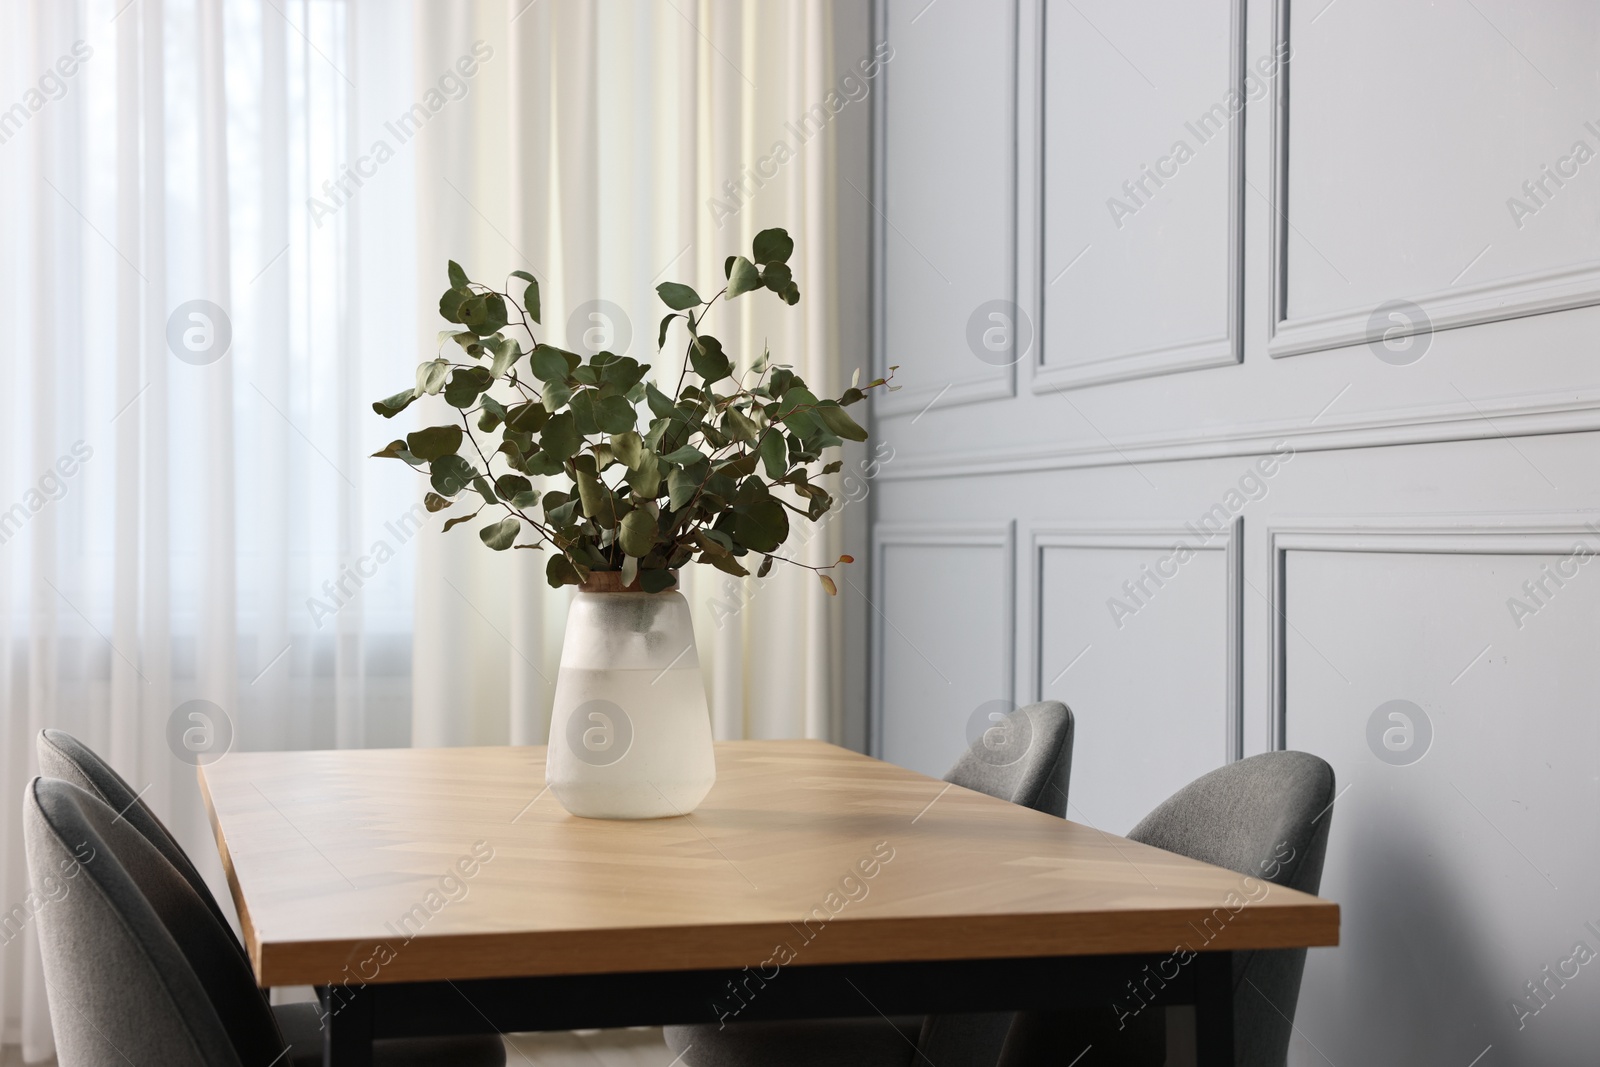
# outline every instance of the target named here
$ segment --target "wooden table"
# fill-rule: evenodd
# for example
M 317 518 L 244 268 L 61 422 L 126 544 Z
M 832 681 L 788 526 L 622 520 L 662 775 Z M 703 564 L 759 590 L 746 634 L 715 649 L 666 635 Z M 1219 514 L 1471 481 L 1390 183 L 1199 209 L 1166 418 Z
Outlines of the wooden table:
M 236 753 L 200 770 L 200 781 L 259 985 L 317 985 L 323 1003 L 330 1064 L 367 1065 L 373 1039 L 387 1036 L 1058 1007 L 1068 1002 L 1134 1008 L 1130 987 L 1159 972 L 1165 1002 L 1196 1003 L 1201 1064 L 1232 1064 L 1231 951 L 1337 944 L 1338 906 L 957 787 L 827 744 L 809 741 L 719 742 L 717 786 L 689 817 L 639 822 L 590 821 L 569 816 L 544 787 L 543 747 Z M 1173 955 L 1180 945 L 1199 951 L 1191 963 Z

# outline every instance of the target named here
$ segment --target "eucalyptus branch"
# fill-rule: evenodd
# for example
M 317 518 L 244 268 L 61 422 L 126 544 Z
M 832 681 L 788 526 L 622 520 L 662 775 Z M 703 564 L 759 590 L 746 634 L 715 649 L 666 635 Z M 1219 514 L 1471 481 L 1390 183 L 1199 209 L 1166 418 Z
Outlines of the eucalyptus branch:
M 808 466 L 844 440 L 865 440 L 866 432 L 843 409 L 889 381 L 881 378 L 833 399 L 818 398 L 792 368 L 773 364 L 768 353 L 746 367 L 703 328 L 717 302 L 765 289 L 792 306 L 800 296 L 788 265 L 794 243 L 783 230 L 758 233 L 749 256 L 729 259 L 726 284 L 707 301 L 687 285 L 663 282 L 656 290 L 671 311 L 662 321 L 663 339 L 673 317 L 683 317 L 690 335 L 679 377 L 670 397 L 644 384 L 651 367 L 607 351 L 588 358 L 537 341 L 538 282 L 524 270 L 510 274 L 528 283 L 522 300 L 469 279 L 458 264 L 449 264 L 450 288 L 439 298 L 440 315 L 460 327 L 454 337 L 479 363 L 456 362 L 439 351 L 418 369 L 416 387 L 373 404 L 378 414 L 392 418 L 424 395 L 443 394 L 462 422 L 414 431 L 377 454 L 426 467 L 436 491 L 427 498 L 431 512 L 445 508 L 469 487 L 483 500 L 474 518 L 494 499 L 506 515 L 477 532 L 491 549 L 554 546 L 545 571 L 551 585 L 580 584 L 591 570 L 621 570 L 648 592 L 671 586 L 671 570 L 687 562 L 709 562 L 733 574 L 748 573 L 739 560 L 760 555 L 762 574 L 778 559 L 817 572 L 827 593 L 837 592 L 825 569 L 774 555 L 790 534 L 791 514 L 818 522 L 835 504 Z M 565 484 L 538 495 L 530 479 L 564 475 Z M 511 389 L 516 412 L 488 395 L 498 381 Z M 475 414 L 486 435 L 500 434 L 499 446 L 486 452 L 472 421 Z M 532 545 L 513 545 L 524 527 L 538 538 Z M 530 352 L 507 335 L 516 329 L 527 335 Z M 515 473 L 494 477 L 496 455 Z M 734 391 L 723 397 L 715 389 L 725 379 Z M 687 494 L 686 471 L 699 472 Z M 481 355 L 494 353 L 486 375 Z M 683 503 L 672 507 L 674 486 Z M 700 384 L 688 389 L 691 372 Z

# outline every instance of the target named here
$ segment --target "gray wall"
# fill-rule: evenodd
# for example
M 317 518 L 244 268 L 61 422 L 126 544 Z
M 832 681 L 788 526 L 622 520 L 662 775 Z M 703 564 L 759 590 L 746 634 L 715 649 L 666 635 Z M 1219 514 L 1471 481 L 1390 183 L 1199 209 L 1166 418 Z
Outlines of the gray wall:
M 900 364 L 901 391 L 875 405 L 875 431 L 896 450 L 873 495 L 871 750 L 929 774 L 943 773 L 991 702 L 1064 699 L 1079 717 L 1071 817 L 1119 834 L 1183 782 L 1237 756 L 1289 746 L 1328 758 L 1340 778 L 1324 892 L 1343 906 L 1343 945 L 1311 953 L 1291 1064 L 1593 1064 L 1600 1033 L 1600 964 L 1574 961 L 1600 949 L 1600 721 L 1596 712 L 1599 518 L 1600 157 L 1600 6 L 1588 3 L 1169 0 L 882 0 L 877 33 L 895 49 L 881 85 L 874 142 L 875 344 L 879 365 Z
M 843 108 L 834 124 L 836 172 L 834 194 L 839 271 L 837 292 L 842 366 L 870 371 L 873 359 L 871 320 L 872 207 L 862 194 L 871 189 L 873 156 L 873 106 L 867 101 L 882 88 L 881 74 L 859 81 L 867 95 L 864 102 Z M 851 593 L 849 582 L 841 580 L 843 621 L 842 660 L 844 677 L 841 744 L 863 752 L 867 744 L 870 609 L 864 599 Z M 850 580 L 865 588 L 869 571 L 872 480 L 864 477 L 861 467 L 868 450 L 847 444 L 842 455 L 848 473 L 843 499 L 849 502 L 840 513 L 846 552 L 859 562 L 845 569 Z M 872 55 L 874 37 L 872 5 L 862 0 L 830 0 L 836 74 L 834 81 Z

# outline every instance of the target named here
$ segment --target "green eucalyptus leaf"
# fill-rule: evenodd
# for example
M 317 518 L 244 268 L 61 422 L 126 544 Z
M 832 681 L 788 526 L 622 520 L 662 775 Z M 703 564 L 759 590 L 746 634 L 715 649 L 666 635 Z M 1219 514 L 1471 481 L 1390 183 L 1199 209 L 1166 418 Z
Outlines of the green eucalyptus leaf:
M 770 497 L 736 509 L 733 533 L 734 540 L 741 546 L 752 551 L 769 553 L 777 549 L 787 537 L 789 528 L 786 510 L 778 501 Z
M 816 407 L 816 413 L 829 430 L 843 439 L 858 442 L 867 440 L 869 434 L 836 404 L 824 403 Z
M 546 576 L 548 584 L 555 589 L 565 585 L 580 585 L 587 577 L 587 570 L 575 566 L 565 554 L 557 553 L 551 556 L 547 564 Z
M 701 541 L 702 545 L 724 553 L 730 553 L 734 547 L 732 539 L 725 531 L 708 528 L 697 531 L 697 540 Z M 710 545 L 705 544 L 710 541 Z
M 403 411 L 418 397 L 415 389 L 408 389 L 372 404 L 373 411 L 386 418 L 391 418 Z
M 794 249 L 794 242 L 783 228 L 771 228 L 759 232 L 754 238 L 752 248 L 752 257 L 756 263 L 762 264 L 777 263 L 786 263 Z
M 653 384 L 646 384 L 646 398 L 648 406 L 654 416 L 659 419 L 670 418 L 677 410 L 674 401 L 663 393 Z
M 674 319 L 681 316 L 676 312 L 668 314 L 662 318 L 658 332 L 658 351 L 664 346 L 669 326 Z
M 523 299 L 523 305 L 533 322 L 540 323 L 540 293 L 537 279 L 528 272 L 521 270 L 515 270 L 511 275 L 527 282 Z
M 732 366 L 719 341 L 713 337 L 706 335 L 698 337 L 691 343 L 689 351 L 691 363 L 695 371 L 708 385 L 727 377 L 732 373 Z
M 653 452 L 641 451 L 637 466 L 630 468 L 625 481 L 638 496 L 652 500 L 659 494 L 660 486 L 659 459 Z
M 507 414 L 505 407 L 496 399 L 486 393 L 480 398 L 481 412 L 478 422 L 479 430 L 486 433 L 492 432 L 505 421 Z
M 670 508 L 675 511 L 684 507 L 699 489 L 699 482 L 681 468 L 675 467 L 669 471 L 667 479 Z
M 631 512 L 622 519 L 618 540 L 624 552 L 631 557 L 642 557 L 648 554 L 656 543 L 657 525 L 656 518 L 647 511 L 640 509 Z
M 465 272 L 455 261 L 450 260 L 447 267 L 448 275 L 451 286 L 456 289 L 464 289 L 468 287 L 469 280 Z
M 599 432 L 598 418 L 596 413 L 597 395 L 593 389 L 583 389 L 576 392 L 569 401 L 569 408 L 576 421 L 577 432 L 581 436 L 588 436 Z
M 503 377 L 523 354 L 515 339 L 503 338 L 490 347 L 494 354 L 494 358 L 488 372 L 493 380 Z
M 610 442 L 614 456 L 631 470 L 638 467 L 643 451 L 642 440 L 636 430 L 629 429 L 611 434 Z
M 621 581 L 624 588 L 633 585 L 637 579 L 639 571 L 639 558 L 632 555 L 625 555 L 621 571 Z
M 730 404 L 724 414 L 722 427 L 730 439 L 743 442 L 754 442 L 761 432 L 758 424 Z
M 520 531 L 521 525 L 517 518 L 509 516 L 478 530 L 479 536 L 485 545 L 497 551 L 503 551 L 511 547 Z
M 538 344 L 533 351 L 530 360 L 530 366 L 534 376 L 543 382 L 552 382 L 566 379 L 581 363 L 581 358 L 574 353 L 546 344 Z
M 508 409 L 506 419 L 507 427 L 518 433 L 536 433 L 545 426 L 549 418 L 549 413 L 540 402 L 528 401 Z M 486 404 L 489 398 L 485 398 Z
M 579 467 L 575 473 L 580 498 L 585 514 L 602 526 L 610 528 L 617 525 L 616 508 L 613 496 L 610 490 L 597 475 Z
M 527 474 L 534 476 L 550 476 L 560 474 L 564 466 L 564 457 L 557 457 L 546 451 L 539 451 L 527 457 L 521 469 Z
M 408 434 L 406 439 L 407 447 L 411 454 L 424 461 L 431 462 L 446 456 L 453 456 L 458 451 L 463 439 L 462 426 L 451 424 L 431 427 Z
M 758 578 L 764 577 L 771 571 L 774 560 L 772 556 L 768 555 L 764 559 L 756 573 Z
M 762 287 L 763 282 L 761 273 L 754 263 L 742 256 L 736 256 L 728 277 L 727 297 L 731 299 Z
M 453 505 L 453 501 L 432 492 L 427 492 L 424 496 L 424 505 L 427 511 L 431 513 L 446 509 Z
M 771 427 L 764 433 L 759 444 L 759 452 L 768 478 L 776 481 L 786 473 L 788 466 L 787 450 L 783 436 L 775 427 Z
M 742 479 L 753 473 L 760 459 L 759 453 L 755 451 L 741 453 L 721 464 L 717 469 L 717 474 L 734 479 Z
M 406 442 L 402 440 L 396 440 L 391 442 L 381 451 L 372 454 L 372 458 L 399 458 L 413 466 L 417 466 L 424 462 L 411 454 L 406 446 Z
M 510 499 L 511 506 L 519 510 L 526 510 L 535 506 L 538 502 L 541 495 L 539 491 L 530 489 L 515 493 Z
M 445 402 L 461 410 L 470 409 L 477 401 L 478 397 L 492 385 L 493 378 L 488 371 L 481 367 L 455 368 L 444 391 Z
M 452 287 L 440 296 L 439 307 L 440 315 L 448 321 L 458 323 L 463 323 L 462 306 L 472 295 L 465 287 L 459 288 Z
M 661 461 L 681 467 L 689 467 L 707 460 L 706 455 L 697 448 L 691 445 L 685 445 L 670 453 L 662 456 Z
M 555 413 L 568 404 L 574 393 L 574 387 L 564 380 L 545 382 L 542 404 L 549 413 Z
M 540 436 L 542 450 L 559 459 L 567 459 L 577 454 L 581 447 L 581 439 L 578 433 L 575 418 L 571 412 L 561 412 L 550 417 Z
M 476 511 L 469 515 L 460 516 L 447 520 L 442 527 L 441 532 L 447 532 L 454 527 L 470 521 L 476 518 L 481 511 L 480 507 L 480 511 Z
M 531 490 L 531 483 L 527 478 L 512 474 L 506 474 L 498 477 L 493 484 L 500 499 L 511 500 Z
M 737 577 L 748 577 L 749 571 L 733 557 L 729 555 L 708 554 L 703 560 L 709 562 L 713 567 Z
M 598 426 L 600 430 L 609 434 L 619 434 L 630 430 L 637 425 L 637 415 L 633 406 L 622 396 L 610 396 L 603 399 L 597 404 L 595 413 Z
M 417 369 L 416 382 L 416 390 L 418 394 L 436 395 L 443 389 L 451 369 L 450 363 L 442 358 L 419 364 Z
M 470 299 L 461 305 L 462 322 L 475 332 L 484 337 L 497 333 L 508 324 L 507 308 L 502 297 L 494 292 Z
M 434 490 L 444 496 L 454 498 L 469 486 L 477 475 L 476 469 L 464 458 L 454 454 L 442 456 L 431 464 L 430 473 L 430 482 Z
M 780 295 L 792 282 L 792 274 L 789 268 L 781 263 L 773 263 L 766 266 L 761 273 L 761 282 L 764 287 Z
M 666 305 L 676 311 L 684 311 L 698 306 L 703 303 L 696 291 L 689 286 L 673 282 L 664 282 L 655 287 L 658 294 Z
M 639 584 L 644 591 L 651 593 L 661 592 L 671 587 L 675 580 L 673 575 L 669 570 L 661 569 L 641 570 L 639 577 Z

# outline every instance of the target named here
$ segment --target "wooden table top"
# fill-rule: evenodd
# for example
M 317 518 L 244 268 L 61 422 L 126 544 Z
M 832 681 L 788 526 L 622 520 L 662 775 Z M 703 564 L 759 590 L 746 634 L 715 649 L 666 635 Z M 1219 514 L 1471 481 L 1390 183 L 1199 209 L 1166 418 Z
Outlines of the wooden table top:
M 201 785 L 258 981 L 262 986 L 407 981 L 807 964 L 966 959 L 1332 945 L 1338 943 L 1338 905 L 1016 806 L 818 741 L 718 742 L 718 782 L 702 806 L 689 817 L 635 822 L 594 821 L 569 816 L 545 789 L 543 747 L 235 753 L 200 770 Z

